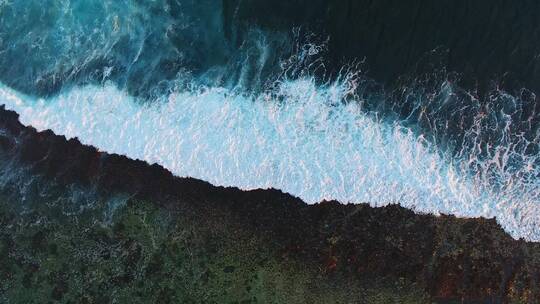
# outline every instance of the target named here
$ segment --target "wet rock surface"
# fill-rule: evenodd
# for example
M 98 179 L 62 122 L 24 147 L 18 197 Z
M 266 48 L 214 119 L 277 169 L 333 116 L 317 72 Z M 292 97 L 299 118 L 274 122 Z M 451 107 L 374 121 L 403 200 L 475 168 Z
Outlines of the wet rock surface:
M 147 302 L 222 303 L 313 303 L 317 302 L 366 303 L 388 302 L 413 303 L 429 302 L 450 303 L 537 303 L 540 298 L 540 245 L 510 238 L 493 219 L 461 219 L 450 216 L 420 215 L 395 205 L 375 209 L 365 204 L 347 205 L 331 202 L 309 205 L 277 190 L 241 191 L 237 189 L 216 187 L 198 180 L 175 177 L 161 167 L 105 153 L 49 132 L 39 133 L 20 124 L 15 113 L 0 109 L 0 149 L 3 179 L 0 201 L 0 273 L 0 300 L 9 303 L 42 303 L 40 299 L 70 303 Z

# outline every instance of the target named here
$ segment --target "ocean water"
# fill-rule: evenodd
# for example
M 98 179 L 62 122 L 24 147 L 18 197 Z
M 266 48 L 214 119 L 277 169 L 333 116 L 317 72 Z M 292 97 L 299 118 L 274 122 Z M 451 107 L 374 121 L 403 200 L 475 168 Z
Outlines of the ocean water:
M 324 39 L 300 34 L 301 30 L 270 31 L 254 27 L 232 34 L 227 32 L 221 1 L 120 1 L 68 0 L 62 1 L 0 1 L 0 104 L 18 113 L 23 124 L 78 140 L 108 153 L 115 153 L 161 165 L 177 176 L 198 178 L 216 185 L 238 187 L 242 189 L 275 188 L 299 197 L 309 204 L 333 199 L 345 203 L 368 203 L 374 206 L 396 203 L 419 212 L 474 217 L 494 217 L 513 237 L 540 241 L 540 127 L 535 95 L 525 89 L 514 95 L 497 89 L 480 98 L 456 85 L 451 78 L 434 74 L 427 78 L 413 78 L 395 92 L 387 92 L 362 73 L 356 65 L 347 65 L 336 76 L 325 75 Z

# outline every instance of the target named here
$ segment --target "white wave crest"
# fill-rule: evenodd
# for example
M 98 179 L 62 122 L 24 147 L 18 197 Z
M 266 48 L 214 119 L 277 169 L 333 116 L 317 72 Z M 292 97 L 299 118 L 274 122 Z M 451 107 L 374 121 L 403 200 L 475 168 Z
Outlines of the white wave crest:
M 217 185 L 238 187 L 245 190 L 259 188 L 276 188 L 299 197 L 309 203 L 327 200 L 356 203 L 366 202 L 375 207 L 395 202 L 419 212 L 442 213 L 470 217 L 495 217 L 512 236 L 539 241 L 540 207 L 540 187 L 537 181 L 527 182 L 518 179 L 505 182 L 505 188 L 494 187 L 487 181 L 469 176 L 459 160 L 445 157 L 413 132 L 394 123 L 385 123 L 363 113 L 356 102 L 342 102 L 347 87 L 338 84 L 319 88 L 310 79 L 282 82 L 276 91 L 254 97 L 247 97 L 222 88 L 213 88 L 191 92 L 171 93 L 167 102 L 144 104 L 111 85 L 74 88 L 53 98 L 35 100 L 0 84 L 0 103 L 20 114 L 21 122 L 41 130 L 50 129 L 69 138 L 77 137 L 80 141 L 110 153 L 115 153 L 161 165 L 177 176 L 199 178 Z

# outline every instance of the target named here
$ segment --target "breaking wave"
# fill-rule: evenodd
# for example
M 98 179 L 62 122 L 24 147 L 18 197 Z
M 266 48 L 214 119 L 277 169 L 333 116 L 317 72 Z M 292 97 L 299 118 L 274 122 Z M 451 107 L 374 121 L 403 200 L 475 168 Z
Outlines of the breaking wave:
M 115 153 L 161 165 L 176 175 L 202 179 L 221 186 L 235 186 L 245 190 L 259 188 L 276 188 L 297 196 L 309 203 L 325 200 L 337 200 L 344 203 L 368 203 L 376 207 L 395 202 L 419 212 L 452 214 L 469 217 L 496 217 L 505 229 L 515 237 L 523 237 L 530 240 L 540 240 L 540 222 L 538 170 L 535 155 L 520 154 L 521 166 L 515 164 L 516 143 L 495 149 L 493 155 L 481 151 L 481 147 L 471 146 L 468 153 L 452 154 L 400 122 L 380 118 L 364 111 L 361 100 L 351 99 L 351 81 L 339 81 L 325 86 L 317 85 L 312 78 L 281 81 L 274 89 L 255 95 L 241 94 L 221 87 L 205 87 L 171 93 L 165 100 L 145 103 L 117 89 L 114 85 L 74 87 L 52 98 L 32 98 L 5 86 L 0 86 L 0 103 L 20 114 L 21 123 L 43 130 L 48 129 L 110 153 Z

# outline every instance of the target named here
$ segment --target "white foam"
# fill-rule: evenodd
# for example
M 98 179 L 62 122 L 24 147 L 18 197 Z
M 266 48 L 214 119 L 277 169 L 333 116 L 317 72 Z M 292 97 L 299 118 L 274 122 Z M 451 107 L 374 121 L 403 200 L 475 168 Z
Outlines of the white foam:
M 276 188 L 297 196 L 310 203 L 328 200 L 357 203 L 366 202 L 374 206 L 397 203 L 417 211 L 471 217 L 495 217 L 512 236 L 540 241 L 539 183 L 516 180 L 504 181 L 505 187 L 494 187 L 482 179 L 468 177 L 458 160 L 444 157 L 410 131 L 395 124 L 382 123 L 363 113 L 356 102 L 342 103 L 345 87 L 339 85 L 318 87 L 309 79 L 281 83 L 277 91 L 252 98 L 232 93 L 224 88 L 212 88 L 195 92 L 181 92 L 170 95 L 167 102 L 143 104 L 112 86 L 74 88 L 48 100 L 35 100 L 0 84 L 0 103 L 20 114 L 21 122 L 41 130 L 50 129 L 69 138 L 77 137 L 82 142 L 96 147 L 101 150 L 162 165 L 176 175 L 194 177 L 222 186 L 235 186 L 245 190 L 259 188 Z

